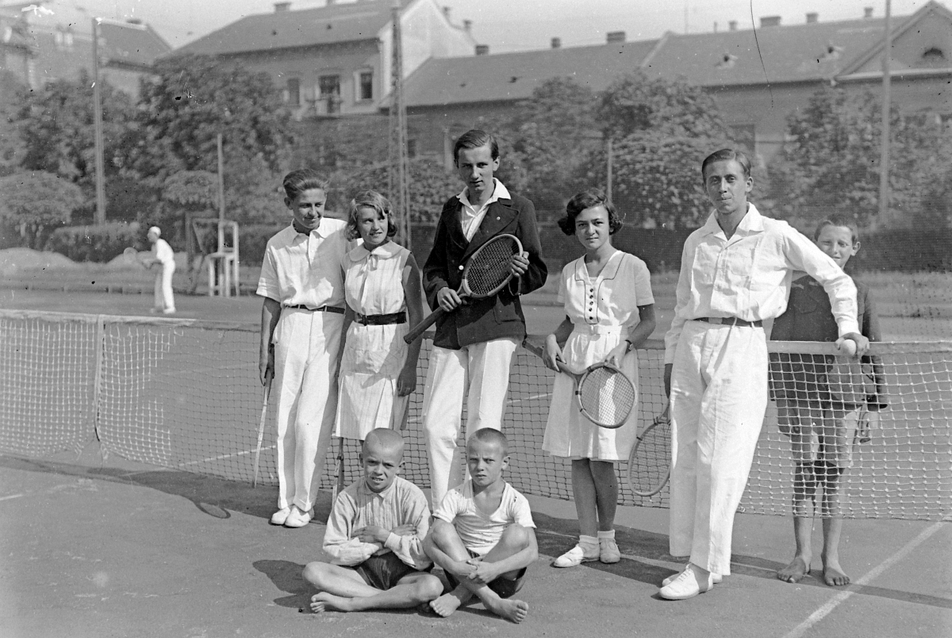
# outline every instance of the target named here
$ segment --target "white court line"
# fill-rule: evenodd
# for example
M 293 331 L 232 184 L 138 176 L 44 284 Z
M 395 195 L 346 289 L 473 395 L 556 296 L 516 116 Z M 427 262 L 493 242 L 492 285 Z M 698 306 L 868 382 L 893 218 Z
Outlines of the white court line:
M 23 494 L 14 494 L 16 495 L 12 495 L 1 497 L 0 496 L 0 501 L 8 500 L 21 497 L 25 495 Z
M 860 586 L 866 585 L 892 566 L 904 558 L 944 526 L 944 522 L 940 521 L 927 528 L 911 541 L 898 551 L 867 573 L 853 584 Z M 810 615 L 806 620 L 784 636 L 784 638 L 800 638 L 815 625 L 826 617 L 837 607 L 857 592 L 847 590 L 839 593 Z
M 253 454 L 255 450 L 247 450 L 232 454 L 226 454 L 188 462 L 179 464 L 178 467 L 184 467 L 214 461 L 234 458 L 245 455 Z M 262 451 L 276 448 L 275 444 L 270 446 L 264 447 L 263 446 Z

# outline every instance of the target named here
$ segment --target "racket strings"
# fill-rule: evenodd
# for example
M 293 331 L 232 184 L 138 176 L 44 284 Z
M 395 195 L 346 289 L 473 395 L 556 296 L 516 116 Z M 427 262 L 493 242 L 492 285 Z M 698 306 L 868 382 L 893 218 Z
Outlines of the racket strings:
M 649 495 L 661 489 L 667 480 L 671 461 L 670 424 L 667 419 L 659 419 L 654 427 L 649 427 L 643 434 L 629 465 L 629 483 L 636 494 Z
M 466 278 L 470 290 L 476 295 L 486 295 L 502 284 L 508 279 L 511 272 L 511 259 L 519 251 L 515 241 L 505 239 L 487 242 L 472 258 L 467 267 Z
M 578 389 L 582 410 L 594 423 L 611 426 L 619 425 L 625 422 L 633 407 L 636 399 L 636 393 L 634 387 L 628 378 L 622 372 L 606 367 L 592 369 L 581 382 Z

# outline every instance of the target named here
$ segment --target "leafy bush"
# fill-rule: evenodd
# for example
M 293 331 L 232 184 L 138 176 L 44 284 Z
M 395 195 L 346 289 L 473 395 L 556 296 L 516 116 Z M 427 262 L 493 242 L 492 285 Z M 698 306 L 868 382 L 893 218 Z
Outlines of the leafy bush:
M 74 261 L 83 262 L 107 262 L 120 255 L 126 247 L 135 247 L 143 251 L 146 247 L 139 240 L 139 223 L 114 223 L 101 226 L 78 226 L 57 228 L 51 235 L 45 246 L 46 250 L 58 252 Z

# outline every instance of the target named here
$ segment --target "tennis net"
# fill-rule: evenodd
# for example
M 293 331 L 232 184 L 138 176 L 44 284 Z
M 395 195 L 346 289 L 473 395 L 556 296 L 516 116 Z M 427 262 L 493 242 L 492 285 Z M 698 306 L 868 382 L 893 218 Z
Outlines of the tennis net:
M 0 310 L 0 453 L 30 457 L 82 452 L 95 439 L 104 457 L 113 454 L 135 461 L 238 481 L 251 481 L 263 392 L 257 378 L 258 327 L 182 319 L 157 319 Z M 868 442 L 853 444 L 853 465 L 840 486 L 843 514 L 848 517 L 942 520 L 952 509 L 952 341 L 873 344 L 876 366 L 835 372 L 833 344 L 771 343 L 773 386 L 801 383 L 844 393 L 828 400 L 848 404 L 870 394 L 865 374 L 876 374 L 885 406 Z M 540 449 L 549 407 L 553 375 L 534 354 L 520 348 L 513 366 L 504 429 L 510 441 L 511 461 L 506 478 L 524 493 L 571 500 L 570 463 L 547 455 Z M 788 515 L 792 489 L 791 438 L 781 431 L 777 402 L 771 402 L 740 511 Z M 408 420 L 405 477 L 423 487 L 429 485 L 425 445 L 420 423 L 422 392 L 430 343 L 427 339 L 420 360 L 417 391 L 412 397 Z M 639 352 L 639 415 L 641 428 L 664 409 L 661 343 L 652 342 Z M 269 415 L 261 453 L 259 483 L 275 484 L 273 408 Z M 620 503 L 663 508 L 668 504 L 668 488 L 651 497 L 638 497 L 620 480 Z M 345 443 L 347 481 L 357 478 L 357 441 Z M 336 445 L 330 448 L 321 485 L 332 487 Z M 814 367 L 810 374 L 789 372 L 789 363 L 798 361 Z M 627 463 L 618 463 L 618 473 L 623 479 Z

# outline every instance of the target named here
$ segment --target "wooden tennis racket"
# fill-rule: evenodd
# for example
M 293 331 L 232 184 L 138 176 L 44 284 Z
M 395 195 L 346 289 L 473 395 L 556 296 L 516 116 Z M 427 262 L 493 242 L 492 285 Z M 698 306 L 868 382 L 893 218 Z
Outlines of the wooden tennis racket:
M 523 247 L 518 238 L 510 234 L 504 234 L 492 238 L 476 250 L 467 261 L 463 269 L 461 284 L 456 293 L 462 298 L 482 299 L 493 295 L 502 289 L 512 278 L 511 262 L 513 257 L 523 252 Z M 408 344 L 421 337 L 423 333 L 448 311 L 440 307 L 427 316 L 424 320 L 410 330 L 404 338 Z
M 123 254 L 124 256 L 129 257 L 135 259 L 138 264 L 143 267 L 148 267 L 148 264 L 144 262 L 142 257 L 139 252 L 133 247 L 128 247 L 124 249 Z
M 344 455 L 344 438 L 340 436 L 339 441 L 338 454 L 336 458 L 335 471 L 336 480 L 332 492 L 332 500 L 331 498 L 332 508 L 338 495 L 345 488 L 344 481 L 345 464 Z
M 653 496 L 662 490 L 666 484 L 670 475 L 671 450 L 670 413 L 669 407 L 667 403 L 662 412 L 638 435 L 630 453 L 628 463 L 628 483 L 631 490 L 638 496 L 647 497 Z
M 257 443 L 254 458 L 252 487 L 256 487 L 259 470 L 260 455 L 262 446 L 264 429 L 267 419 L 267 415 L 272 376 L 267 374 L 263 394 L 262 407 L 257 436 Z
M 596 425 L 604 428 L 615 429 L 626 423 L 637 399 L 636 389 L 630 379 L 618 368 L 606 362 L 599 362 L 580 372 L 571 369 L 561 361 L 557 361 L 559 371 L 574 378 L 576 387 L 575 394 L 578 406 L 582 414 Z

